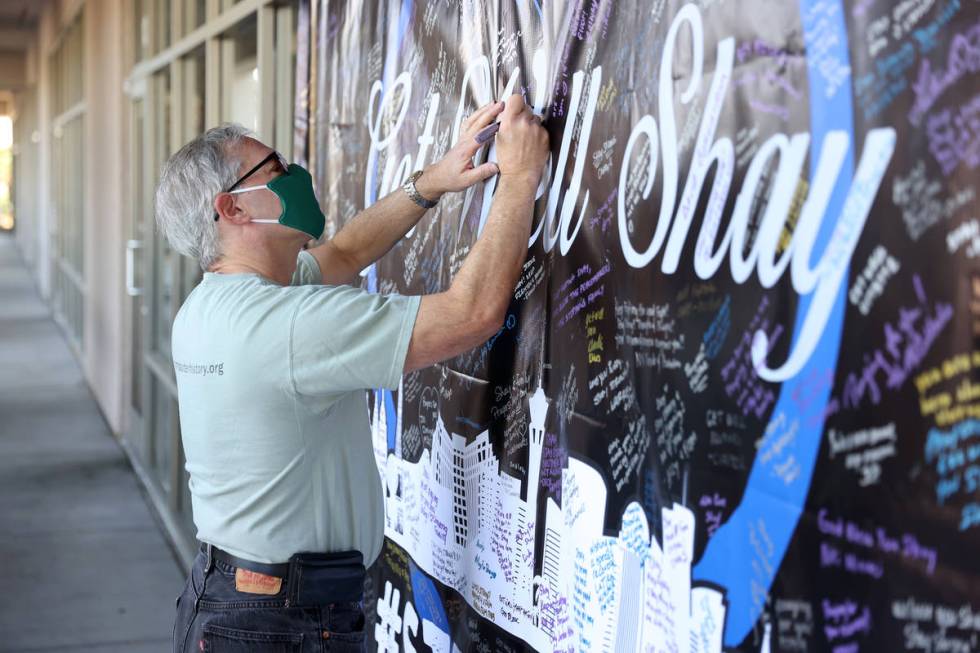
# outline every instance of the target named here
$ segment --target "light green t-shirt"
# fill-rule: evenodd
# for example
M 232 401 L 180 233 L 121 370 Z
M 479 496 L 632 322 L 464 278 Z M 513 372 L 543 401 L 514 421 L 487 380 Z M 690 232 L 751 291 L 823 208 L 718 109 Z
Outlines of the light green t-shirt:
M 317 262 L 309 252 L 300 251 L 291 286 L 281 286 L 257 274 L 206 274 L 178 311 L 172 330 L 172 351 L 178 389 L 180 423 L 197 537 L 243 558 L 264 562 L 284 562 L 295 552 L 360 550 L 369 565 L 381 551 L 384 519 L 381 484 L 372 445 L 365 389 L 382 387 L 394 390 L 399 384 L 420 298 L 396 295 L 382 296 L 349 286 L 324 286 Z

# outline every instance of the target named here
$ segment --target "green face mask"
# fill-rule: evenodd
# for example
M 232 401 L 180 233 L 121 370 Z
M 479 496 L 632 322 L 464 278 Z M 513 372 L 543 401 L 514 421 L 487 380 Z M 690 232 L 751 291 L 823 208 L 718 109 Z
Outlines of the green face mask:
M 234 194 L 262 189 L 269 189 L 279 197 L 283 209 L 278 219 L 253 219 L 252 222 L 263 223 L 277 223 L 303 232 L 318 240 L 322 236 L 325 225 L 325 218 L 315 194 L 311 177 L 306 169 L 296 164 L 289 164 L 286 173 L 272 180 L 266 184 L 235 189 L 228 192 Z

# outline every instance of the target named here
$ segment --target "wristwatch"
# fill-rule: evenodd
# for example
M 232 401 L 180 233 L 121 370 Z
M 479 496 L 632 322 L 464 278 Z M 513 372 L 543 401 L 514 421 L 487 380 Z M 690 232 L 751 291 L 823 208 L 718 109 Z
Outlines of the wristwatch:
M 428 200 L 419 193 L 415 185 L 415 181 L 421 176 L 423 170 L 417 170 L 411 174 L 402 186 L 402 188 L 408 195 L 413 202 L 422 207 L 428 209 L 437 205 L 438 200 L 434 201 Z

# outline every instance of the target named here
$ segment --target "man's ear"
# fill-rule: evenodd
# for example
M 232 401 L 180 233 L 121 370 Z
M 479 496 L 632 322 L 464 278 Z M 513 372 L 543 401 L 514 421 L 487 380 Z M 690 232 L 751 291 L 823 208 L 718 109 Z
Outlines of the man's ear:
M 223 219 L 236 224 L 242 224 L 248 221 L 248 216 L 237 203 L 234 196 L 230 193 L 226 192 L 221 192 L 214 199 L 213 206 L 216 213 Z

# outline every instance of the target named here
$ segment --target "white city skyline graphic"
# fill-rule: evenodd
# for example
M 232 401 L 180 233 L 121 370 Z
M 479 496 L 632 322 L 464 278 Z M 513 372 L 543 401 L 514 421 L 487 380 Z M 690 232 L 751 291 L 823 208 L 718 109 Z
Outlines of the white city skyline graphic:
M 546 499 L 541 574 L 535 574 L 535 541 L 540 468 L 549 402 L 540 385 L 529 398 L 527 488 L 522 497 L 520 479 L 501 471 L 486 429 L 469 442 L 462 436 L 448 431 L 439 415 L 430 446 L 414 464 L 401 458 L 401 391 L 397 413 L 395 453 L 388 454 L 386 410 L 376 402 L 373 423 L 374 448 L 384 492 L 386 536 L 407 551 L 419 568 L 439 582 L 455 589 L 478 614 L 540 651 L 640 652 L 647 653 L 720 653 L 726 609 L 723 594 L 712 588 L 691 586 L 695 525 L 694 513 L 680 504 L 662 509 L 663 545 L 651 533 L 643 508 L 634 501 L 625 508 L 618 537 L 603 536 L 607 489 L 601 474 L 584 462 L 570 457 L 562 473 L 561 507 L 551 496 Z M 446 633 L 439 648 L 448 651 L 452 645 Z M 436 633 L 425 631 L 425 642 L 437 641 Z

